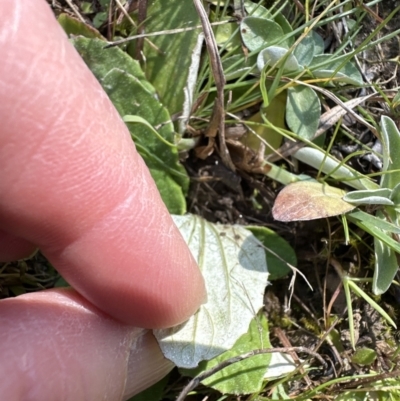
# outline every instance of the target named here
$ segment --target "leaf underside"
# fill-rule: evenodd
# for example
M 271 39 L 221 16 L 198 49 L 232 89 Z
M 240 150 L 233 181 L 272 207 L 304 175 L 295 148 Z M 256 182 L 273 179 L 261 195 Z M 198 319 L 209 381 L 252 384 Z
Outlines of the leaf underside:
M 208 296 L 208 302 L 201 306 L 198 312 L 184 324 L 165 330 L 155 330 L 154 333 L 165 356 L 180 367 L 191 368 L 196 367 L 200 361 L 211 359 L 231 348 L 239 337 L 247 331 L 251 320 L 263 304 L 263 296 L 268 276 L 265 254 L 262 244 L 247 230 L 241 226 L 236 226 L 212 224 L 195 215 L 173 216 L 175 222 L 199 265 L 205 280 Z

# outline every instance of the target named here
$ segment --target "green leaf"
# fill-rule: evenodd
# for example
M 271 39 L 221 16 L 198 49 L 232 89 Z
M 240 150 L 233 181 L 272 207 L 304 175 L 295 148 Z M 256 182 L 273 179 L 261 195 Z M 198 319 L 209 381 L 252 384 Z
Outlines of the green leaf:
M 165 356 L 180 367 L 192 368 L 197 366 L 200 361 L 211 359 L 231 348 L 240 336 L 246 332 L 252 319 L 263 304 L 263 296 L 268 276 L 264 250 L 261 244 L 252 233 L 241 226 L 219 225 L 210 223 L 195 215 L 173 216 L 174 221 L 198 263 L 205 280 L 208 297 L 207 303 L 202 305 L 197 313 L 186 322 L 173 328 L 162 330 L 155 330 L 154 333 Z
M 227 81 L 238 78 L 246 73 L 250 73 L 253 69 L 255 65 L 251 62 L 251 58 L 246 58 L 242 55 L 237 54 L 230 57 L 226 58 L 222 60 L 222 65 L 224 72 L 225 77 Z
M 283 71 L 288 72 L 294 72 L 302 70 L 302 68 L 299 64 L 295 56 L 291 53 L 287 55 L 288 51 L 287 49 L 282 47 L 276 46 L 269 46 L 260 52 L 257 58 L 257 66 L 260 71 L 264 68 L 265 65 L 272 67 L 280 61 L 283 60 Z M 278 69 L 281 65 L 281 62 L 277 65 Z
M 360 210 L 356 210 L 346 215 L 349 220 L 356 224 L 359 222 L 365 223 L 371 226 L 373 226 L 387 232 L 391 233 L 400 234 L 400 227 L 385 220 L 383 220 L 370 214 L 364 212 Z
M 269 103 L 267 107 L 263 108 L 246 120 L 246 125 L 250 128 L 239 140 L 247 147 L 253 149 L 256 153 L 259 152 L 261 143 L 267 144 L 264 151 L 264 156 L 272 153 L 281 146 L 284 137 L 279 133 L 279 129 L 285 129 L 285 114 L 287 93 L 284 91 L 276 95 L 273 99 L 269 99 Z
M 377 184 L 371 180 L 342 162 L 340 162 L 320 149 L 317 149 L 309 147 L 304 147 L 295 152 L 293 156 L 297 159 L 334 178 L 341 181 L 354 188 L 359 189 L 376 189 L 380 187 Z
M 392 108 L 397 108 L 400 104 L 400 92 L 397 92 L 392 101 Z
M 226 367 L 212 376 L 202 381 L 202 384 L 213 388 L 224 394 L 248 394 L 257 392 L 262 389 L 265 376 L 277 377 L 294 370 L 294 365 L 290 358 L 286 358 L 279 354 L 275 353 L 254 356 Z M 208 362 L 202 362 L 198 368 L 194 370 L 180 369 L 181 373 L 188 376 L 193 377 L 202 372 L 211 368 L 228 359 L 248 352 L 257 349 L 270 348 L 268 323 L 263 313 L 251 321 L 248 332 L 241 336 L 235 344 L 233 348 Z
M 386 173 L 382 175 L 381 186 L 383 188 L 388 188 L 393 189 L 396 185 L 400 183 L 400 133 L 396 125 L 392 119 L 386 116 L 382 116 L 381 121 L 381 132 L 383 148 L 383 172 Z
M 391 200 L 392 190 L 385 188 L 381 188 L 374 190 L 361 190 L 348 192 L 343 198 L 344 201 L 357 205 L 390 205 L 390 206 L 394 205 L 393 201 Z
M 324 40 L 314 29 L 312 32 L 312 36 L 314 43 L 314 56 L 316 56 L 324 53 L 325 46 L 324 41 Z
M 374 237 L 375 264 L 375 268 L 373 278 L 373 284 L 372 289 L 374 294 L 379 295 L 385 293 L 388 289 L 392 283 L 397 273 L 399 265 L 397 261 L 396 252 L 391 248 L 385 244 L 376 237 Z
M 247 394 L 257 392 L 261 390 L 263 382 L 263 378 L 268 368 L 271 358 L 271 354 L 264 354 L 251 357 L 240 362 L 230 365 L 201 382 L 206 386 L 211 387 L 219 391 L 224 394 Z M 246 353 L 255 349 L 270 348 L 268 324 L 264 314 L 258 314 L 259 317 L 252 320 L 249 327 L 248 332 L 241 336 L 230 350 L 209 361 L 202 362 L 198 369 L 189 371 L 187 370 L 181 370 L 182 374 L 193 377 L 205 370 L 210 369 L 227 359 Z
M 300 65 L 304 66 L 308 66 L 312 61 L 316 52 L 314 35 L 312 31 L 302 39 L 295 49 L 293 53 Z
M 178 146 L 176 145 L 171 143 L 164 139 L 154 128 L 154 127 L 149 124 L 147 120 L 146 120 L 140 116 L 137 116 L 127 115 L 123 117 L 124 122 L 129 123 L 137 123 L 142 124 L 148 128 L 159 140 L 169 147 L 174 148 Z
M 288 265 L 296 267 L 297 265 L 297 260 L 295 252 L 289 243 L 269 228 L 257 226 L 247 226 L 246 228 L 253 233 L 264 246 L 265 248 L 267 264 L 270 275 L 268 280 L 275 280 L 283 277 L 290 273 L 291 269 Z
M 163 142 L 146 126 L 135 124 L 127 124 L 139 152 L 143 158 L 155 181 L 162 198 L 170 213 L 183 214 L 186 210 L 186 202 L 184 196 L 187 190 L 189 181 L 186 172 L 179 162 L 178 151 Z M 174 129 L 167 111 L 134 77 L 119 70 L 113 70 L 103 79 L 102 84 L 113 103 L 122 116 L 129 115 L 135 115 L 142 116 L 152 127 L 159 126 L 159 134 L 169 142 L 174 142 Z M 133 92 L 135 96 L 135 102 L 131 101 Z
M 266 8 L 260 4 L 256 4 L 251 1 L 247 0 L 244 1 L 244 6 L 246 11 L 250 16 L 265 19 L 271 19 L 273 18 L 271 12 Z
M 366 389 L 364 392 L 361 388 L 359 391 L 352 390 L 350 391 L 346 391 L 338 395 L 335 399 L 335 401 L 367 401 L 371 400 L 373 399 L 369 398 L 369 393 Z M 377 399 L 373 398 L 374 401 L 382 401 Z
M 300 181 L 286 186 L 278 195 L 275 201 L 272 212 L 275 219 L 281 221 L 287 221 L 310 220 L 347 213 L 356 207 L 342 200 L 345 192 L 337 188 L 331 187 L 329 185 L 316 182 L 306 181 Z
M 106 12 L 98 12 L 93 19 L 93 24 L 96 28 L 100 28 L 107 20 L 108 16 L 108 13 Z
M 66 14 L 62 13 L 57 19 L 59 23 L 62 27 L 68 36 L 73 35 L 80 35 L 89 38 L 97 38 L 105 40 L 99 32 L 94 28 Z
M 282 29 L 284 33 L 286 42 L 288 47 L 291 47 L 295 42 L 295 38 L 293 34 L 292 35 L 293 30 L 292 26 L 286 18 L 282 13 L 279 13 L 275 15 L 274 20 Z
M 313 138 L 318 128 L 321 112 L 321 107 L 319 98 L 312 88 L 304 86 L 297 86 L 288 89 L 286 116 L 286 120 L 288 125 L 291 130 L 302 138 L 310 140 Z
M 395 185 L 391 192 L 391 196 L 390 198 L 393 202 L 396 207 L 400 206 L 400 183 L 396 184 L 398 185 Z
M 385 244 L 375 236 L 374 237 L 375 265 L 372 289 L 375 295 L 379 295 L 386 292 L 392 283 L 398 271 L 398 262 L 396 252 L 391 248 Z M 382 211 L 377 211 L 377 218 L 387 222 L 387 220 Z M 376 230 L 380 230 L 378 227 Z
M 289 36 L 293 31 L 291 24 L 287 20 L 282 13 L 277 13 L 274 17 L 269 10 L 260 4 L 256 4 L 251 1 L 246 0 L 244 3 L 244 6 L 248 14 L 253 17 L 258 17 L 264 19 L 274 20 L 282 29 L 284 34 L 289 37 L 285 38 L 288 48 L 294 43 L 294 36 Z
M 266 19 L 254 17 L 246 17 L 241 21 L 240 28 L 242 39 L 245 45 L 251 52 L 253 51 L 260 50 L 266 47 L 274 44 L 278 44 L 282 47 L 288 48 L 287 40 L 284 39 L 284 34 L 282 28 L 274 21 Z
M 87 64 L 101 84 L 121 116 L 132 115 L 145 120 L 152 129 L 143 124 L 130 124 L 129 128 L 137 148 L 147 165 L 157 185 L 163 200 L 171 213 L 182 214 L 186 211 L 186 204 L 184 196 L 188 188 L 189 181 L 186 172 L 179 162 L 177 149 L 168 145 L 164 142 L 174 143 L 174 130 L 169 113 L 155 97 L 155 90 L 146 80 L 137 62 L 133 60 L 121 50 L 117 48 L 104 49 L 104 42 L 96 39 L 77 38 L 72 41 Z M 157 131 L 164 141 L 160 140 L 153 132 L 155 127 L 159 127 Z
M 184 90 L 187 80 L 191 63 L 191 54 L 196 44 L 200 32 L 199 28 L 170 35 L 164 35 L 149 37 L 151 44 L 145 40 L 144 49 L 146 77 L 156 89 L 161 101 L 171 115 L 182 111 L 184 102 Z M 150 0 L 148 6 L 145 26 L 147 34 L 164 30 L 195 27 L 201 23 L 192 1 L 172 0 Z
M 82 1 L 80 5 L 82 13 L 85 14 L 91 14 L 95 12 L 95 10 L 92 3 L 86 1 Z
M 399 242 L 395 241 L 391 236 L 387 234 L 383 231 L 379 229 L 377 229 L 377 226 L 368 222 L 363 221 L 365 222 L 357 221 L 356 219 L 355 223 L 361 228 L 365 231 L 372 235 L 373 237 L 378 239 L 380 240 L 385 244 L 398 253 L 400 253 L 400 246 Z
M 217 25 L 217 26 L 213 28 L 215 38 L 217 45 L 222 46 L 227 50 L 231 50 L 236 47 L 241 47 L 241 41 L 238 27 L 237 23 L 226 23 L 221 25 Z M 244 59 L 243 55 L 240 56 Z
M 374 350 L 367 348 L 363 348 L 356 350 L 354 354 L 351 359 L 352 359 L 352 362 L 363 366 L 367 366 L 372 364 L 376 359 L 377 358 L 377 354 Z
M 136 395 L 132 397 L 128 400 L 126 401 L 160 401 L 163 397 L 164 389 L 166 386 L 168 382 L 169 378 L 169 374 L 150 387 Z
M 154 87 L 148 82 L 138 62 L 133 59 L 119 48 L 115 47 L 105 49 L 105 42 L 95 39 L 91 40 L 84 38 L 75 38 L 70 40 L 91 71 L 100 82 L 106 77 L 109 72 L 115 69 L 118 69 L 135 77 L 146 89 L 150 93 L 155 96 L 156 94 Z
M 313 61 L 310 65 L 310 68 L 314 76 L 318 78 L 334 78 L 334 81 L 340 83 L 356 85 L 358 86 L 363 85 L 363 79 L 361 74 L 357 68 L 353 63 L 349 61 L 335 73 L 336 69 L 342 64 L 341 60 L 337 61 L 333 59 L 331 55 L 322 54 L 314 57 Z

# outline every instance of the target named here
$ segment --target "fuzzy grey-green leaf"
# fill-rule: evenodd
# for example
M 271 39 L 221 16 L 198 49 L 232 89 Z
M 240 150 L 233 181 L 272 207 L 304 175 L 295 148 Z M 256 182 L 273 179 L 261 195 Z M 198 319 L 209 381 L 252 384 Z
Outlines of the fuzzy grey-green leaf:
M 288 89 L 286 116 L 286 120 L 288 125 L 291 130 L 302 138 L 310 140 L 313 138 L 317 130 L 321 114 L 321 110 L 320 101 L 318 96 L 313 89 L 305 86 L 297 86 Z
M 254 17 L 245 17 L 240 24 L 241 35 L 244 43 L 249 50 L 252 51 L 260 50 L 271 45 L 276 44 L 286 48 L 288 47 L 288 43 L 284 38 L 283 30 L 276 22 L 267 19 Z
M 268 274 L 265 253 L 262 245 L 250 232 L 241 226 L 236 226 L 212 224 L 197 216 L 191 215 L 173 216 L 175 222 L 199 265 L 206 283 L 208 298 L 207 303 L 202 305 L 196 315 L 183 324 L 166 330 L 155 330 L 154 333 L 165 356 L 180 367 L 192 368 L 197 366 L 200 361 L 211 359 L 231 348 L 239 337 L 246 332 L 252 319 L 263 304 L 263 294 L 267 282 Z
M 298 61 L 302 66 L 308 66 L 312 61 L 313 60 L 316 49 L 315 48 L 315 43 L 314 38 L 312 32 L 311 32 L 307 35 L 306 35 L 296 47 L 294 51 L 294 55 Z
M 375 265 L 372 289 L 375 295 L 379 295 L 386 292 L 392 283 L 398 271 L 398 267 L 399 267 L 395 250 L 390 247 L 383 242 L 376 236 L 374 236 Z M 378 211 L 376 217 L 376 218 L 387 222 L 386 216 L 380 211 Z M 381 231 L 377 227 L 376 230 Z
M 342 66 L 342 61 L 333 59 L 331 55 L 322 54 L 314 56 L 312 63 L 310 64 L 310 68 L 314 75 L 319 78 L 331 78 L 336 82 L 344 84 L 361 85 L 363 84 L 363 79 L 360 73 L 357 68 L 352 62 L 348 61 Z M 338 72 L 336 70 L 339 68 Z
M 283 62 L 283 71 L 288 72 L 294 72 L 302 70 L 302 68 L 298 62 L 294 54 L 291 53 L 287 54 L 288 50 L 282 47 L 278 46 L 269 46 L 260 52 L 257 58 L 257 66 L 260 71 L 264 68 L 265 64 L 266 65 L 271 67 L 277 64 L 278 69 Z M 281 64 L 279 62 L 282 60 Z
M 184 101 L 184 90 L 189 72 L 191 61 L 190 54 L 196 46 L 198 35 L 202 32 L 198 29 L 190 29 L 173 35 L 169 34 L 150 37 L 149 41 L 145 41 L 143 51 L 145 57 L 146 75 L 148 79 L 156 89 L 161 101 L 171 114 L 182 112 Z M 171 29 L 186 28 L 193 28 L 201 23 L 192 1 L 172 0 L 150 0 L 147 7 L 146 33 L 155 32 Z M 130 53 L 134 50 L 129 48 Z M 134 47 L 134 41 L 131 46 Z
M 392 119 L 386 116 L 382 116 L 381 121 L 381 131 L 383 147 L 383 172 L 386 173 L 382 175 L 381 186 L 383 188 L 388 188 L 393 189 L 396 185 L 400 183 L 400 133 L 396 125 Z
M 375 190 L 361 190 L 348 192 L 343 198 L 344 201 L 354 204 L 359 205 L 386 205 L 393 206 L 394 202 L 391 199 L 392 191 L 387 188 L 380 188 Z

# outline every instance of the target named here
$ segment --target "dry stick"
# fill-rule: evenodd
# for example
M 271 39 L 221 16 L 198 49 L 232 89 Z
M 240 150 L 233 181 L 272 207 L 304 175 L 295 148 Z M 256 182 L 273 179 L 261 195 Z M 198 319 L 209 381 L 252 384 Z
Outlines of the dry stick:
M 368 13 L 372 16 L 380 23 L 384 23 L 384 20 L 370 8 L 368 6 L 364 5 L 362 1 L 358 0 L 357 2 L 356 0 L 356 5 L 362 8 Z
M 136 24 L 131 17 L 128 12 L 125 8 L 120 1 L 121 0 L 115 0 L 116 3 L 118 8 L 119 8 L 121 12 L 127 19 L 131 24 L 132 26 L 136 28 L 137 26 Z
M 224 118 L 225 114 L 224 107 L 224 93 L 225 79 L 216 41 L 206 12 L 200 0 L 193 0 L 196 9 L 201 21 L 203 29 L 206 44 L 210 60 L 211 67 L 217 90 L 217 97 L 214 104 L 214 108 L 209 127 L 206 136 L 215 137 L 218 128 L 220 149 L 222 161 L 235 172 L 235 167 L 231 159 L 225 140 L 225 123 Z
M 128 14 L 128 15 L 133 11 L 134 11 L 136 4 L 132 7 L 132 3 L 138 0 L 128 0 L 124 6 L 125 7 L 123 7 Z M 121 24 L 123 20 L 123 17 L 127 15 L 122 12 L 119 16 L 117 20 L 117 24 Z
M 147 17 L 147 1 L 149 0 L 141 0 L 140 2 L 139 0 L 138 15 L 138 24 L 139 22 L 138 30 L 138 34 L 142 34 L 145 33 L 145 21 Z M 135 57 L 139 62 L 143 62 L 143 49 L 145 38 L 139 38 L 136 43 L 136 57 Z
M 215 366 L 209 370 L 205 371 L 192 379 L 185 387 L 181 392 L 175 401 L 183 401 L 190 391 L 191 391 L 200 384 L 200 382 L 211 376 L 226 367 L 256 355 L 266 354 L 279 352 L 284 353 L 290 353 L 294 352 L 299 353 L 305 353 L 310 355 L 317 359 L 321 363 L 325 370 L 328 366 L 327 364 L 320 355 L 310 350 L 305 347 L 284 347 L 286 348 L 263 349 L 254 350 L 234 357 L 228 359 Z
M 108 11 L 107 31 L 107 39 L 109 40 L 112 38 L 113 34 L 113 28 L 112 19 L 114 7 L 113 6 L 113 0 L 110 0 Z
M 304 369 L 304 367 L 301 361 L 296 352 L 291 352 L 289 355 L 293 358 L 294 362 L 298 365 L 299 370 L 302 375 L 304 375 L 304 378 L 308 386 L 311 387 L 312 383 L 308 375 Z M 281 343 L 285 348 L 289 348 L 293 346 L 292 345 L 287 337 L 281 328 L 277 327 L 275 328 L 274 329 L 274 333 Z

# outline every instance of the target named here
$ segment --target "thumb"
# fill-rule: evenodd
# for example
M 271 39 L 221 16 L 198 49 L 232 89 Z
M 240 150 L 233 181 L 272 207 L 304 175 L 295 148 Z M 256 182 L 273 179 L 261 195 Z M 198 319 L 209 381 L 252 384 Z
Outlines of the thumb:
M 0 304 L 0 377 L 1 399 L 9 401 L 48 401 L 62 398 L 66 401 L 87 400 L 97 400 L 122 401 L 143 390 L 159 380 L 172 369 L 173 364 L 164 358 L 151 332 L 120 323 L 105 315 L 72 290 L 63 289 L 30 294 L 11 299 L 3 300 Z

